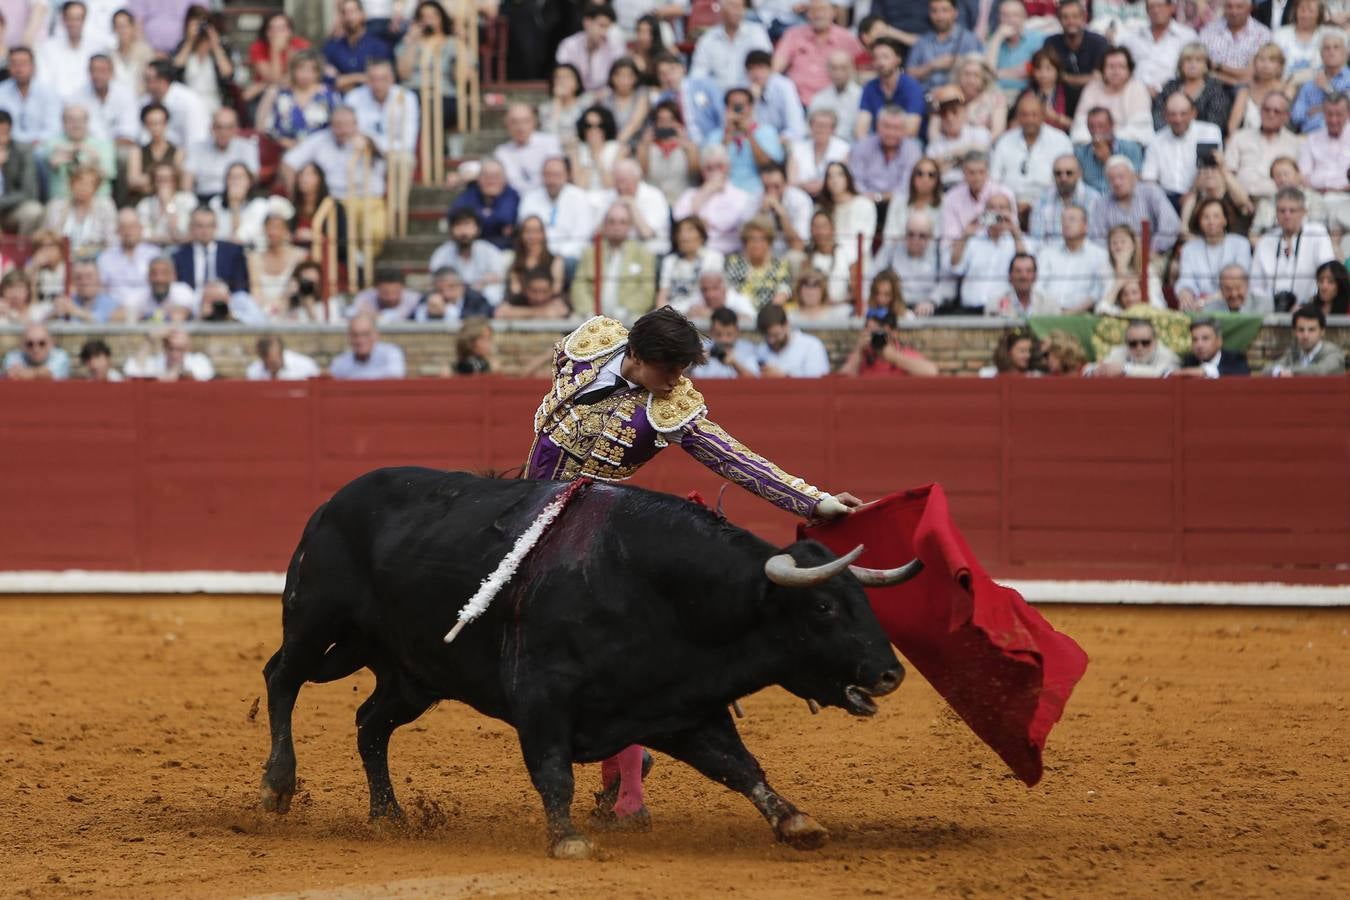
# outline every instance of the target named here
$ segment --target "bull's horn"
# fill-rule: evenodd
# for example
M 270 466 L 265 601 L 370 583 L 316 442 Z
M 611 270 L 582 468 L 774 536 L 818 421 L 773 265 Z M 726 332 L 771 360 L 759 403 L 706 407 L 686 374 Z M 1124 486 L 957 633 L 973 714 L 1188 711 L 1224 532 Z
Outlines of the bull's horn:
M 916 558 L 905 565 L 891 569 L 875 569 L 854 565 L 849 566 L 850 572 L 866 587 L 886 587 L 901 584 L 913 578 L 923 571 L 924 567 L 920 559 Z
M 765 574 L 773 583 L 787 587 L 812 587 L 820 584 L 849 568 L 850 563 L 860 556 L 864 549 L 863 545 L 859 545 L 846 555 L 835 560 L 818 566 L 801 568 L 790 554 L 781 554 L 771 557 L 765 564 Z

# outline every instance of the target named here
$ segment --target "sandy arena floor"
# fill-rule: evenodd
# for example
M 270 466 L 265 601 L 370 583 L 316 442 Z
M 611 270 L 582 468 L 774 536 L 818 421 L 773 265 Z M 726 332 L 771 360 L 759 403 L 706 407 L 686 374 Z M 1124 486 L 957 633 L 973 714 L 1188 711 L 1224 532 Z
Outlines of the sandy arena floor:
M 250 716 L 263 687 L 259 670 L 280 639 L 275 599 L 0 599 L 0 669 L 7 700 L 1 713 L 0 895 L 233 897 L 277 894 L 350 898 L 476 896 L 880 896 L 1097 897 L 1101 896 L 1344 897 L 1350 887 L 1350 611 L 1048 607 L 1048 616 L 1085 646 L 1094 661 L 1048 747 L 1045 781 L 1028 792 L 914 675 L 872 721 L 857 721 L 834 709 L 812 718 L 802 703 L 776 689 L 748 699 L 742 730 L 778 788 L 833 831 L 834 841 L 821 851 L 804 854 L 778 845 L 749 803 L 665 758 L 648 781 L 656 829 L 648 835 L 599 837 L 602 860 L 567 864 L 545 858 L 541 809 L 509 729 L 457 705 L 442 705 L 394 736 L 391 769 L 416 829 L 409 835 L 376 834 L 365 824 L 366 792 L 354 741 L 353 711 L 373 686 L 368 673 L 302 692 L 295 719 L 301 791 L 285 819 L 262 813 L 255 798 L 267 743 L 266 715 Z M 579 774 L 578 810 L 600 777 L 594 765 Z

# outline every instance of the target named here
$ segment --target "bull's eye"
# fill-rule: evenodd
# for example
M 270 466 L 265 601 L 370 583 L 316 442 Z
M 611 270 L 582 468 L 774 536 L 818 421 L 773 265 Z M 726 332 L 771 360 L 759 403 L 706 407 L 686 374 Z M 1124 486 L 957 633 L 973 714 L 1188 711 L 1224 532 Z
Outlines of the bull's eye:
M 837 605 L 831 598 L 820 598 L 815 601 L 814 606 L 814 612 L 817 617 L 823 619 L 834 619 L 837 615 Z

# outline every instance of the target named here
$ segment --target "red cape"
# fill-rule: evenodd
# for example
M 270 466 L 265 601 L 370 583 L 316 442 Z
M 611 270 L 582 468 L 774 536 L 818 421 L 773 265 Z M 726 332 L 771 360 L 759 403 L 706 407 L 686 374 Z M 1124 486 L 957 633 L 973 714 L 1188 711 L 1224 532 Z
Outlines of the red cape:
M 800 526 L 800 532 L 842 555 L 860 543 L 867 547 L 858 564 L 880 568 L 895 567 L 917 556 L 926 567 L 915 579 L 895 587 L 867 590 L 874 612 L 893 643 L 963 719 L 1029 787 L 1041 780 L 1044 743 L 1087 664 L 1087 655 L 1071 638 L 1056 631 L 1018 592 L 996 583 L 987 575 L 949 517 L 946 497 L 939 484 L 889 496 L 844 518 L 811 527 Z

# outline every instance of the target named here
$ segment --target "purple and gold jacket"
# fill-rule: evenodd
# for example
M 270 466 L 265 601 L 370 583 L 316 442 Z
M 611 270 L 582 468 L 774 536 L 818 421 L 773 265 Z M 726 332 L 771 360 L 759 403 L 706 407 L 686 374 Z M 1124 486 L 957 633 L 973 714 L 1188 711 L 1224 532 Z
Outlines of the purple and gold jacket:
M 640 388 L 623 389 L 592 405 L 581 405 L 571 402 L 595 380 L 604 365 L 626 350 L 628 331 L 620 322 L 599 315 L 587 321 L 555 347 L 554 384 L 534 415 L 535 437 L 526 466 L 526 478 L 568 481 L 581 476 L 608 481 L 625 480 L 672 442 L 718 475 L 803 518 L 809 517 L 826 494 L 750 450 L 706 417 L 707 409 L 702 396 L 685 377 L 668 397 L 659 398 Z

